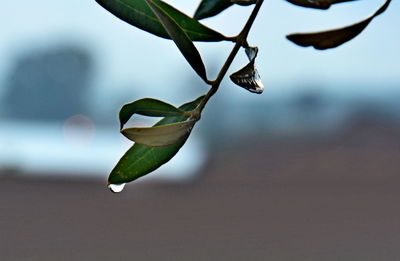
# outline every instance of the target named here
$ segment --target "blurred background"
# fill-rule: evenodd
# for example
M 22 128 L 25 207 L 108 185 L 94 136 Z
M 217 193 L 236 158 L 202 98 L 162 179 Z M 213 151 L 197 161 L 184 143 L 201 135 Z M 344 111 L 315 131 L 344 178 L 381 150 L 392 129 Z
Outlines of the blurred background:
M 209 104 L 187 143 L 174 159 L 155 172 L 127 186 L 123 193 L 116 195 L 110 193 L 105 186 L 108 173 L 132 143 L 119 134 L 118 111 L 123 104 L 144 97 L 161 99 L 178 106 L 205 93 L 208 89 L 191 69 L 172 42 L 150 35 L 117 19 L 93 1 L 4 1 L 0 10 L 0 199 L 0 252 L 3 260 L 241 260 L 400 260 L 400 210 L 399 206 L 400 164 L 400 36 L 398 32 L 400 3 L 394 0 L 386 12 L 374 20 L 360 36 L 338 48 L 323 52 L 295 46 L 284 38 L 288 33 L 315 31 L 339 27 L 361 20 L 374 12 L 383 1 L 358 1 L 334 6 L 328 11 L 311 10 L 294 6 L 283 0 L 266 1 L 250 33 L 249 44 L 260 48 L 256 64 L 266 89 L 262 95 L 254 95 L 226 80 Z M 206 19 L 204 23 L 228 36 L 238 34 L 252 8 L 232 7 L 217 17 Z M 197 43 L 210 75 L 214 77 L 230 52 L 232 43 Z M 198 2 L 167 1 L 191 16 Z M 234 72 L 246 64 L 247 57 L 241 51 L 228 72 Z M 130 123 L 138 126 L 152 124 L 145 117 L 138 117 Z

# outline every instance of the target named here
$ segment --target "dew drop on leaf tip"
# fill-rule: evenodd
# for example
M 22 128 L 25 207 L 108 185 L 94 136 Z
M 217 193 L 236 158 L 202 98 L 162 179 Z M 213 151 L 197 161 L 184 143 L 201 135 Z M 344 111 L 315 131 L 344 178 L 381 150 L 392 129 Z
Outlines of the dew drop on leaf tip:
M 124 188 L 126 184 L 127 183 L 124 183 L 120 184 L 109 184 L 108 187 L 113 193 L 117 193 L 122 192 L 122 191 Z

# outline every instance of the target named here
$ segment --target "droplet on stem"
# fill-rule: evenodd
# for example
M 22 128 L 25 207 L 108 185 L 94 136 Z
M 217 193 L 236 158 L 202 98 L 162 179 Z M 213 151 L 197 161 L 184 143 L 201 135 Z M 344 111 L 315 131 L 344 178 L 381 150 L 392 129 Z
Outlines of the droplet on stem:
M 247 55 L 250 61 L 247 65 L 238 71 L 234 73 L 230 76 L 231 80 L 236 84 L 244 88 L 253 93 L 261 94 L 264 90 L 264 86 L 261 81 L 260 77 L 255 65 L 255 60 L 257 56 L 258 52 L 258 47 L 245 47 L 246 56 Z

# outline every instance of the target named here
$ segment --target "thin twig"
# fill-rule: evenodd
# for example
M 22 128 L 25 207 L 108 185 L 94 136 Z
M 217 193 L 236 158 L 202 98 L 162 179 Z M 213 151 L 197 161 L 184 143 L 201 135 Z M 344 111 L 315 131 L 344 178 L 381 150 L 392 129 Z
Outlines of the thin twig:
M 262 5 L 264 0 L 258 0 L 250 16 L 242 30 L 236 38 L 235 36 L 236 42 L 233 48 L 228 57 L 217 76 L 216 80 L 212 81 L 208 81 L 211 86 L 210 90 L 208 92 L 198 107 L 193 113 L 192 117 L 198 119 L 201 117 L 201 113 L 205 107 L 205 106 L 210 99 L 218 90 L 221 83 L 233 61 L 237 54 L 239 50 L 242 46 L 246 45 L 247 41 L 247 37 L 252 26 Z

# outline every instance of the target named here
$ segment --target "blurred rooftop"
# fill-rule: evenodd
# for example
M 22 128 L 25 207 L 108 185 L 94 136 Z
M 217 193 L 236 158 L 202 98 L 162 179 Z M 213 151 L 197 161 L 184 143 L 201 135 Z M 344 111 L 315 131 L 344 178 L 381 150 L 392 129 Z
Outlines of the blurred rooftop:
M 331 139 L 252 140 L 223 147 L 211 155 L 212 160 L 202 169 L 198 179 L 188 183 L 142 182 L 129 184 L 123 193 L 113 195 L 105 188 L 105 184 L 94 180 L 21 178 L 2 175 L 0 195 L 2 209 L 0 247 L 3 261 L 89 260 L 211 260 L 268 260 L 329 261 L 344 260 L 361 261 L 370 260 L 391 261 L 400 259 L 398 244 L 400 240 L 400 210 L 398 206 L 400 178 L 400 130 L 385 126 L 360 122 L 344 134 Z

